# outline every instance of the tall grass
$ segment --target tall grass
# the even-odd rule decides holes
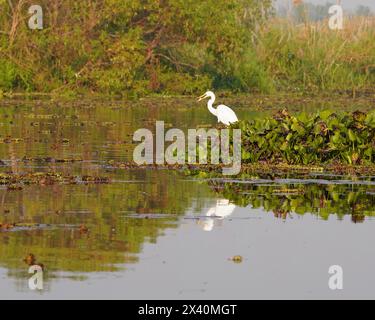
[[[364,90],[374,88],[375,80],[375,17],[357,17],[345,20],[344,30],[329,30],[328,21],[314,22],[308,22],[298,25],[291,23],[284,19],[273,19],[258,35],[256,48],[257,56],[261,58],[260,63],[266,66],[269,80],[273,82],[276,88],[283,90],[311,90],[315,91],[326,90]]]

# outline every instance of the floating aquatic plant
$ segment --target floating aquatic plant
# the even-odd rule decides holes
[[[16,174],[12,173],[0,173],[0,185],[6,185],[8,190],[22,190],[24,185],[39,185],[44,186],[44,185],[67,184],[75,184],[79,183],[92,184],[105,184],[110,183],[110,179],[107,177],[96,176],[92,176],[86,175],[81,177],[77,176],[53,172],[37,172],[33,173]]]
[[[310,115],[304,113],[294,116],[289,114],[285,109],[269,118],[238,122],[232,128],[240,128],[242,132],[242,163],[255,163],[259,162],[275,164],[281,163],[307,165],[333,163],[341,163],[353,165],[375,164],[375,111],[367,113],[358,111],[351,113],[343,113],[326,110]]]

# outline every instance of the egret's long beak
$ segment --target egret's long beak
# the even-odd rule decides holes
[[[198,98],[198,102],[204,99],[205,97],[206,99],[206,94],[204,94],[199,97]]]

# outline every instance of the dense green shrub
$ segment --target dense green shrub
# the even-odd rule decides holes
[[[14,88],[30,89],[30,80],[27,74],[19,69],[16,65],[9,61],[4,59],[0,59],[0,89],[6,90],[10,90]]]
[[[0,59],[8,61],[0,71],[0,89],[10,90],[22,87],[22,73],[17,73],[13,67],[9,66],[9,58],[29,74],[36,91],[46,92],[88,89],[92,92],[115,94],[131,92],[142,94],[153,92],[191,94],[206,90],[215,80],[218,88],[245,90],[264,86],[264,82],[258,86],[258,78],[264,78],[263,68],[246,59],[243,53],[250,50],[252,46],[253,31],[265,21],[272,9],[271,0],[209,0],[205,1],[187,0],[169,0],[165,1],[143,0],[79,0],[42,0],[38,2],[44,9],[44,30],[29,30],[27,26],[28,17],[27,11],[32,2],[25,0],[0,1]]]

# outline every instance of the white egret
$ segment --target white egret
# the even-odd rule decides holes
[[[210,98],[207,104],[209,111],[218,118],[218,122],[220,123],[221,122],[226,125],[229,126],[229,125],[238,121],[238,119],[235,113],[232,109],[225,105],[219,105],[216,109],[213,107],[213,103],[214,103],[216,98],[214,93],[212,91],[208,91],[197,99],[200,101],[206,98]]]

